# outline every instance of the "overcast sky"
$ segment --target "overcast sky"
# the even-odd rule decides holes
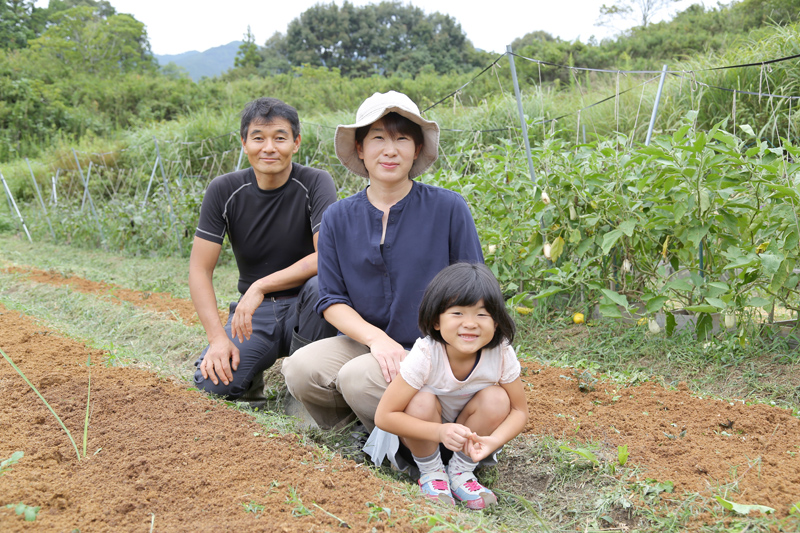
[[[330,1],[309,0],[279,1],[227,0],[219,2],[188,0],[109,0],[118,12],[131,14],[146,25],[153,53],[161,55],[176,54],[193,50],[201,51],[242,39],[249,24],[259,46],[263,43],[276,32],[285,33],[289,22],[313,5]],[[501,54],[513,40],[531,31],[542,30],[566,40],[580,39],[585,42],[594,34],[598,39],[613,35],[614,31],[595,25],[602,3],[613,4],[614,0],[486,0],[479,2],[472,0],[419,0],[409,3],[421,7],[427,14],[435,11],[454,16],[475,47]],[[717,4],[708,0],[680,0],[672,10],[684,9],[693,3]],[[354,5],[373,3],[366,0],[351,0]],[[45,7],[49,0],[36,0],[35,5]],[[343,0],[336,0],[336,4],[341,5]]]

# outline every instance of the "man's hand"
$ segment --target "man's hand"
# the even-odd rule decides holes
[[[463,451],[470,457],[473,462],[478,462],[484,459],[500,447],[503,443],[489,436],[480,436],[473,432],[472,434],[465,444]]]
[[[249,340],[252,333],[252,318],[255,312],[264,300],[264,295],[256,283],[253,283],[242,297],[237,304],[231,324],[231,338],[238,337],[240,344],[245,339]]]
[[[470,437],[474,434],[471,429],[463,425],[455,423],[447,423],[440,426],[439,431],[439,442],[443,443],[446,448],[455,452],[460,451],[465,451],[465,446],[468,445]]]
[[[201,373],[205,379],[209,379],[217,386],[220,380],[227,386],[233,380],[232,372],[238,368],[239,360],[239,349],[235,346],[231,340],[224,337],[211,343],[200,366]]]
[[[370,346],[371,353],[379,363],[385,380],[388,384],[392,381],[399,371],[400,362],[405,358],[406,352],[403,346],[393,340],[384,334],[384,337],[374,342]]]

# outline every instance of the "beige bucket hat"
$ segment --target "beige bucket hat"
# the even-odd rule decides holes
[[[351,125],[339,125],[336,130],[334,142],[336,155],[343,165],[356,174],[368,178],[368,172],[362,159],[357,156],[355,133],[358,128],[372,124],[390,112],[395,112],[417,124],[421,127],[424,140],[423,148],[409,171],[409,178],[414,178],[424,173],[438,157],[439,128],[436,122],[427,120],[422,118],[418,107],[407,95],[394,91],[390,91],[386,93],[375,93],[364,101],[357,111],[356,123]]]

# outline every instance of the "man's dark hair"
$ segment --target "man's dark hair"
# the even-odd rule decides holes
[[[456,263],[445,268],[436,275],[426,288],[420,307],[418,325],[423,334],[430,337],[436,341],[445,344],[440,332],[436,329],[441,315],[449,308],[457,306],[471,306],[482,300],[485,308],[496,324],[495,335],[485,348],[497,347],[504,339],[510,344],[514,339],[516,326],[506,309],[504,297],[497,281],[490,269],[483,264],[477,263]]]
[[[416,147],[420,147],[424,145],[424,137],[420,125],[401,115],[391,111],[382,117],[384,127],[389,136],[394,139],[401,135],[409,136],[414,142]],[[363,146],[363,142],[372,124],[356,129],[355,135],[355,139],[358,146]]]
[[[297,141],[297,138],[300,134],[300,122],[297,110],[293,107],[276,98],[262,97],[248,103],[242,111],[241,116],[240,134],[242,139],[246,139],[249,127],[252,123],[266,124],[277,118],[283,118],[289,122],[292,130],[293,140]]]

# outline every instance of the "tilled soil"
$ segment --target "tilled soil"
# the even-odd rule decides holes
[[[81,452],[89,377],[87,358],[91,353],[91,412],[86,455],[79,461],[66,435],[43,404],[7,362],[0,363],[0,461],[20,449],[26,455],[0,479],[0,505],[22,503],[42,508],[35,523],[36,531],[160,531],[318,531],[338,529],[343,522],[356,531],[427,529],[423,522],[411,522],[425,503],[400,496],[405,485],[381,480],[357,464],[262,427],[253,418],[143,370],[103,366],[103,353],[48,330],[31,318],[0,308],[0,346],[35,384],[70,429]],[[767,405],[695,397],[684,384],[671,391],[651,382],[625,387],[578,371],[523,362],[523,373],[530,415],[525,438],[547,435],[593,444],[596,455],[604,462],[616,462],[617,446],[627,445],[634,478],[674,482],[674,492],[666,497],[680,499],[686,491],[710,498],[720,495],[738,503],[775,507],[775,516],[783,519],[800,499],[800,421],[787,410]],[[547,485],[523,482],[543,476],[539,462],[514,451],[512,443],[500,466],[500,481],[534,502]],[[11,510],[0,506],[0,531],[28,531],[28,525]]]

